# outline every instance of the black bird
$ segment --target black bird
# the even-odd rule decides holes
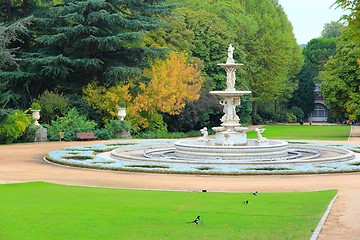
[[[259,193],[256,191],[252,193],[254,194],[253,195],[255,196]]]
[[[197,216],[195,220],[190,222],[186,222],[189,223],[194,223],[198,225],[198,224],[200,220],[200,216]]]
[[[247,199],[244,203],[244,204],[248,204],[249,202]]]

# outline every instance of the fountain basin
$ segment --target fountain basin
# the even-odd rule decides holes
[[[226,160],[249,161],[249,159],[257,160],[262,159],[283,158],[288,156],[288,143],[284,141],[269,140],[265,143],[259,143],[254,140],[248,140],[247,145],[235,146],[221,146],[215,145],[214,140],[210,140],[205,142],[200,142],[197,140],[187,140],[175,142],[175,153],[176,157],[183,158],[197,159],[216,160]]]

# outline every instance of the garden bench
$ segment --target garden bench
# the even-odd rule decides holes
[[[80,140],[94,140],[96,138],[93,132],[79,132],[77,133],[76,134],[77,138]]]

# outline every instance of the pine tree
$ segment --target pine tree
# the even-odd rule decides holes
[[[19,82],[27,87],[28,92],[23,94],[28,98],[34,98],[46,89],[70,93],[81,93],[82,87],[93,81],[98,81],[101,85],[112,86],[125,81],[141,73],[151,60],[163,56],[164,50],[143,46],[142,40],[145,33],[163,25],[159,19],[161,15],[167,14],[171,6],[162,6],[155,0],[135,0],[131,1],[121,0],[65,0],[62,4],[56,5],[36,16],[33,31],[37,37],[27,54],[22,54],[23,60],[19,71],[15,74],[3,73],[9,80]]]

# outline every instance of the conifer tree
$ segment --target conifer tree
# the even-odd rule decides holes
[[[70,93],[81,93],[82,87],[93,81],[97,81],[102,85],[111,86],[124,82],[136,75],[141,73],[144,68],[148,66],[149,61],[163,55],[164,50],[144,46],[142,40],[145,33],[163,25],[158,17],[168,13],[170,6],[158,5],[163,1],[149,0],[135,0],[131,1],[121,0],[64,0],[62,4],[56,5],[36,16],[33,31],[37,37],[28,54],[22,54],[23,60],[20,68],[16,75],[7,75],[9,81],[16,81],[26,86],[27,92],[24,93],[27,98],[34,98],[46,89]]]

